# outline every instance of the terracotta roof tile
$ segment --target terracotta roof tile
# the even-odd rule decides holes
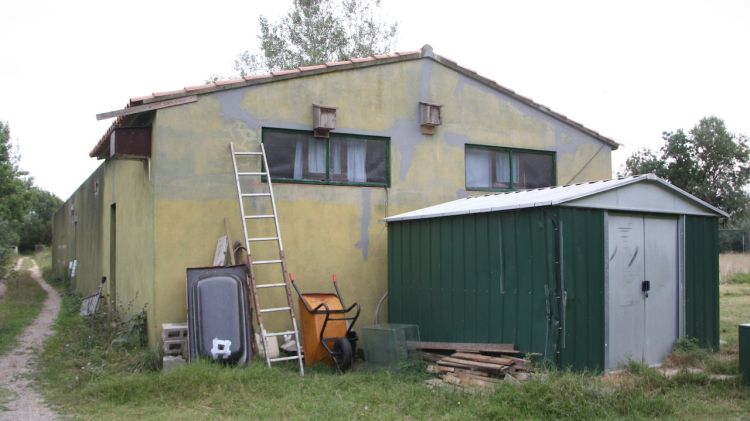
[[[219,80],[215,81],[215,86],[223,86],[227,85],[243,83],[245,82],[244,78],[240,79]]]
[[[380,60],[380,59],[384,59],[389,58],[389,54],[375,54],[373,57]]]
[[[185,87],[184,89],[186,92],[190,92],[209,88],[217,86],[216,85],[216,84],[212,82],[212,83],[200,85],[190,86]]]
[[[140,102],[144,100],[153,98],[153,95],[144,95],[146,96],[133,97],[129,100],[131,104],[135,102]]]
[[[317,64],[319,65],[301,66],[300,65],[299,70],[303,72],[315,70],[324,69],[327,67],[325,64]]]
[[[374,57],[370,56],[371,57],[357,58],[353,58],[352,57],[351,62],[356,63],[367,62],[376,60]]]
[[[263,79],[272,77],[273,76],[269,73],[262,73],[264,74],[249,75],[244,77],[244,80],[248,81],[253,80]]]
[[[351,60],[344,60],[346,61],[330,62],[324,63],[327,65],[325,66],[332,67],[339,66],[349,64],[353,63],[352,62]]]
[[[171,95],[183,93],[185,93],[184,87],[180,89],[170,91],[156,92],[152,93],[153,97],[157,97]]]
[[[295,69],[284,70],[272,72],[270,73],[274,76],[281,76],[291,74],[298,73],[302,72],[300,70],[295,68]]]

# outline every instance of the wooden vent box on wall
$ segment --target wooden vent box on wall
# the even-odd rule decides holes
[[[330,131],[335,129],[336,125],[336,107],[313,104],[313,120],[314,136],[328,138]]]
[[[420,124],[422,129],[422,133],[431,135],[435,133],[435,127],[442,124],[441,110],[442,106],[437,104],[433,104],[424,102],[420,102]]]
[[[109,158],[116,159],[148,159],[151,157],[152,135],[152,127],[129,127],[115,128],[110,137],[110,151]]]

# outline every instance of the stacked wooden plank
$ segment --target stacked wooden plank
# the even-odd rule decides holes
[[[520,353],[513,345],[501,344],[464,344],[428,343],[424,343],[413,343],[412,348],[422,350],[421,354],[424,359],[433,363],[427,366],[427,371],[438,375],[442,382],[454,385],[469,386],[493,386],[504,381],[526,380],[532,369],[530,361],[519,357]],[[425,349],[448,351],[448,355],[426,352]]]

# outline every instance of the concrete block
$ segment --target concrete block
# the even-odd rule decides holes
[[[165,355],[173,355],[171,356],[180,355],[185,355],[187,351],[187,339],[169,339],[163,341],[163,350]]]
[[[163,323],[162,326],[162,339],[164,340],[187,339],[188,335],[188,323]]]
[[[167,371],[176,367],[182,366],[186,364],[185,359],[179,356],[164,356],[163,359],[163,368],[162,366],[163,371]]]

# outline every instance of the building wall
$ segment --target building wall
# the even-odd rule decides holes
[[[697,339],[702,346],[719,350],[719,258],[718,235],[718,218],[710,217],[686,216],[685,225],[685,298],[685,333],[687,337]]]
[[[559,227],[562,231],[561,256],[561,270],[562,278],[558,280],[567,295],[560,300],[565,300],[564,325],[559,326],[565,335],[560,342],[560,367],[598,371],[604,369],[605,319],[605,268],[606,248],[604,230],[604,211],[599,209],[568,208],[559,207]],[[562,312],[562,307],[558,305],[558,309]]]
[[[72,284],[80,294],[87,295],[93,293],[98,285],[98,281],[102,275],[102,262],[101,258],[102,242],[102,200],[101,191],[103,187],[105,171],[105,165],[101,165],[92,174],[63,205],[55,214],[53,220],[53,237],[52,246],[53,272],[55,276],[71,280]],[[77,260],[76,276],[70,279],[69,264],[72,260]]]
[[[210,265],[218,237],[224,233],[223,217],[230,219],[232,239],[241,239],[240,220],[228,146],[233,141],[238,150],[258,150],[263,127],[312,130],[312,103],[338,106],[336,132],[390,137],[391,188],[307,185],[278,183],[274,184],[288,264],[303,291],[331,291],[330,276],[336,272],[345,298],[362,304],[362,325],[372,323],[376,304],[387,288],[387,234],[383,217],[473,194],[464,189],[464,144],[468,143],[550,150],[557,153],[557,180],[559,184],[611,177],[610,147],[595,139],[429,59],[424,59],[287,80],[200,96],[198,102],[159,110],[154,125],[152,174],[154,182],[155,258],[155,323],[185,321],[185,268]],[[443,104],[443,124],[433,136],[422,135],[418,121],[418,101]],[[259,254],[273,251],[253,250]]]
[[[118,160],[104,162],[73,194],[55,214],[53,222],[53,269],[55,276],[64,277],[68,275],[68,262],[78,259],[77,275],[72,279],[72,284],[80,295],[88,295],[94,292],[103,276],[108,278],[104,291],[113,304],[126,316],[146,308],[151,330],[156,330],[153,315],[153,267],[154,245],[153,222],[153,188],[148,176],[148,167],[145,162]],[[111,229],[111,206],[116,203],[116,266],[114,274],[110,265]]]
[[[556,211],[547,208],[506,212],[484,213],[389,223],[389,309],[392,322],[419,325],[421,339],[427,341],[497,343],[515,344],[521,351],[538,353],[551,361],[555,360],[557,331],[552,312],[556,304],[556,232],[553,221]]]

